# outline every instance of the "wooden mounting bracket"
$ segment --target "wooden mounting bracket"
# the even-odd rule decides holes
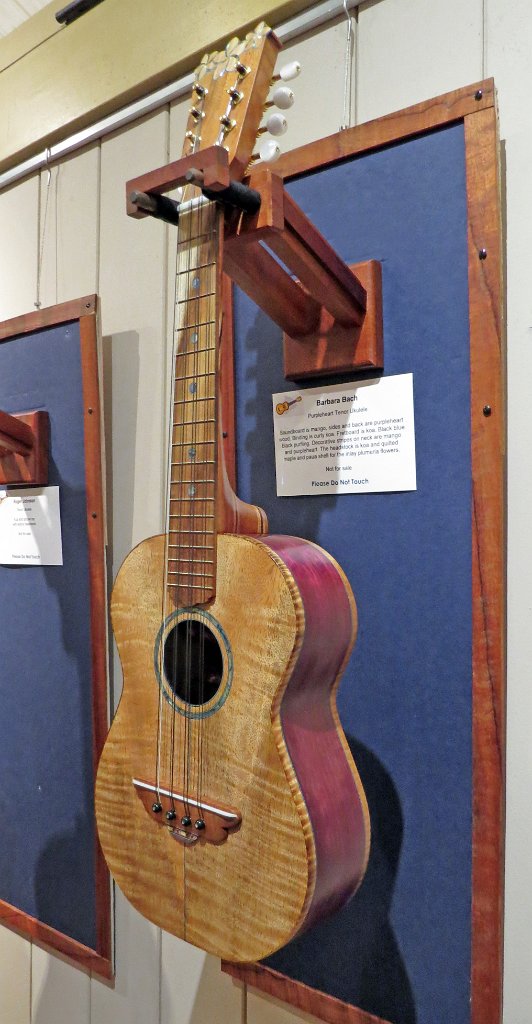
[[[285,189],[282,178],[264,167],[258,167],[245,182],[261,196],[261,205],[256,213],[227,209],[224,248],[224,270],[284,331],[285,375],[292,380],[383,368],[382,300],[381,269],[377,261],[348,265],[342,260]],[[226,190],[231,180],[227,154],[223,147],[214,146],[131,180],[126,185],[128,214],[137,218],[148,214],[133,201],[136,195],[159,195],[187,182],[187,173],[194,168],[202,172],[203,186],[211,192]]]
[[[34,411],[12,415],[0,410],[0,485],[45,486],[48,481],[49,415],[43,411]]]
[[[187,172],[194,168],[202,172],[204,179],[204,186],[212,191],[220,191],[229,186],[230,180],[228,153],[223,147],[213,145],[181,159],[130,180],[126,184],[126,209],[128,215],[138,219],[150,214],[139,207],[132,197],[137,193],[160,195],[187,184]]]

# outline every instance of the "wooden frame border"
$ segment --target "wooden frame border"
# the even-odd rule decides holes
[[[489,79],[336,134],[285,154],[275,168],[287,179],[456,122],[464,122],[465,141],[471,376],[472,565],[473,656],[472,673],[473,734],[472,739],[473,773],[472,777],[471,998],[470,1024],[500,1024],[502,1014],[504,763],[505,712],[505,479],[503,465],[505,446],[504,362],[502,327],[502,264],[500,220],[499,151],[494,81]],[[331,1024],[387,1024],[361,1010],[259,964],[240,966],[224,963],[222,969],[236,978]]]
[[[103,484],[103,440],[100,398],[100,335],[98,297],[93,294],[84,297],[13,318],[0,323],[0,343],[16,337],[71,321],[79,321],[84,413],[85,473],[87,500],[87,519],[91,632],[93,759],[95,773],[108,728],[107,623],[107,598],[105,556],[106,541]],[[113,978],[111,900],[110,877],[98,839],[95,833],[96,917],[97,950],[91,949],[0,899],[0,922],[65,956],[77,965],[108,979]]]

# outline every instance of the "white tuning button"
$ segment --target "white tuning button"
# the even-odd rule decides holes
[[[266,123],[267,131],[273,136],[283,136],[287,130],[288,123],[285,117],[280,113],[272,113]]]
[[[283,85],[277,87],[272,95],[271,99],[274,105],[283,110],[292,107],[294,100],[294,95],[291,89],[287,86]]]
[[[283,66],[279,71],[279,78],[284,81],[290,81],[297,77],[301,71],[301,65],[299,61],[295,60]]]
[[[270,163],[273,162],[279,158],[281,152],[280,148],[274,139],[263,139],[259,146],[259,156],[262,161],[266,163]]]

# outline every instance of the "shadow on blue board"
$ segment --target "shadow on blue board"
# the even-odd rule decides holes
[[[346,736],[362,781],[368,802],[372,831],[370,855],[366,875],[355,897],[340,911],[325,920],[266,960],[267,965],[310,986],[358,1007],[393,1024],[416,1024],[416,1015],[412,990],[407,971],[389,917],[402,846],[403,820],[398,793],[389,774],[373,752],[352,737]]]

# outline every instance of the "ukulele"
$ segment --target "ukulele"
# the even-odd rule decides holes
[[[321,917],[341,906],[356,890],[364,874],[369,848],[369,817],[364,793],[338,717],[334,694],[355,640],[357,610],[347,579],[334,559],[313,543],[298,538],[268,535],[265,512],[238,499],[229,486],[220,438],[218,373],[224,212],[219,205],[187,185],[180,204],[165,533],[142,542],[129,554],[118,573],[111,600],[111,617],[124,675],[124,691],[100,760],[96,785],[96,814],[100,841],[110,870],[128,900],[153,923],[225,960],[249,962],[269,955]],[[243,178],[267,97],[279,42],[263,23],[242,42],[231,40],[223,51],[205,56],[196,72],[183,155],[217,144],[228,149],[232,177]]]

